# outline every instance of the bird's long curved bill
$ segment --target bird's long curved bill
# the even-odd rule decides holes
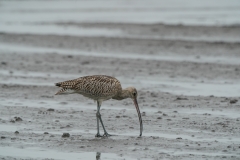
[[[138,114],[140,126],[140,135],[138,136],[142,136],[143,127],[141,114],[140,111],[137,100],[135,99],[133,100]]]

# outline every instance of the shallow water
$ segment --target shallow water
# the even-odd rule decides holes
[[[179,78],[175,80],[167,78],[159,77],[159,79],[153,79],[150,77],[135,77],[135,79],[128,79],[125,77],[117,77],[121,82],[123,86],[134,86],[143,91],[146,87],[152,91],[156,91],[167,92],[178,95],[183,95],[196,96],[200,95],[205,96],[209,96],[211,95],[223,97],[238,97],[240,92],[240,83],[236,81],[232,81],[231,83],[226,83],[222,81],[206,81],[203,83],[196,81],[188,79],[183,79]],[[47,86],[54,86],[54,82],[56,82],[60,79],[66,79],[66,74],[69,79],[73,79],[77,76],[72,74],[67,74],[39,72],[28,72],[13,70],[11,74],[9,71],[4,70],[0,70],[0,75],[9,76],[7,81],[3,80],[2,84],[17,84],[24,85]],[[78,77],[85,75],[78,74]]]
[[[193,137],[189,135],[183,134],[177,134],[154,132],[155,133],[144,132],[143,135],[145,137],[149,137],[153,136],[158,137],[169,139],[175,139],[181,137],[183,139],[189,140],[192,141],[202,141],[209,142],[218,141],[223,143],[236,142],[240,142],[240,138],[238,137],[230,137],[232,138],[226,137],[219,137],[215,138],[209,137],[210,138],[200,137]],[[121,133],[118,135],[134,136],[138,135],[138,132],[134,131],[135,132]]]
[[[139,1],[105,1],[101,0],[93,3],[90,1],[60,1],[49,1],[46,5],[46,2],[38,1],[21,2],[15,1],[5,1],[1,2],[0,17],[1,21],[5,23],[38,22],[116,22],[129,23],[127,22],[136,23],[154,23],[177,24],[204,25],[226,25],[240,23],[239,17],[240,13],[240,2],[237,0],[227,1],[229,0],[210,0],[212,1],[204,0],[200,1],[196,0],[186,0],[180,3],[179,1],[175,0],[166,1],[162,0],[152,0],[147,3],[143,0]]]
[[[65,26],[49,25],[34,25],[18,24],[19,23],[12,25],[6,24],[2,25],[0,29],[0,32],[8,33],[25,34],[30,34],[56,35],[60,35],[79,36],[102,36],[106,37],[111,36],[118,36],[122,35],[122,34],[121,30],[114,29],[108,30],[110,29],[96,28],[82,28],[70,26],[66,27]]]
[[[202,156],[200,155],[204,156],[202,155],[209,156],[235,156],[235,157],[239,155],[237,154],[224,153],[218,152],[202,151],[197,151],[199,152],[193,151],[191,151],[182,149],[178,150],[166,149],[159,149],[159,151],[163,154],[179,155],[198,155]]]
[[[0,156],[6,156],[18,158],[43,158],[63,160],[63,159],[66,160],[97,160],[101,159],[118,160],[124,160],[126,159],[131,160],[135,160],[135,158],[124,156],[119,156],[116,154],[110,153],[90,152],[80,152],[78,153],[74,152],[70,152],[58,151],[44,148],[40,148],[34,147],[36,148],[31,147],[27,148],[5,147],[0,146],[1,153]]]
[[[192,132],[191,130],[184,133],[187,133],[185,134],[181,133],[177,134],[167,133],[156,132],[152,132],[144,131],[142,137],[158,137],[168,139],[176,139],[180,137],[184,140],[200,142],[212,142],[217,141],[223,143],[229,143],[240,142],[240,138],[239,137],[227,136],[218,136],[215,138],[210,135],[206,137],[197,135],[193,137],[192,135],[191,137]],[[44,132],[33,129],[31,129],[31,126],[22,124],[22,125],[15,126],[17,125],[8,125],[0,124],[0,132],[13,132],[18,131],[22,133],[27,133],[44,134]],[[95,130],[89,130],[73,129],[69,129],[65,128],[67,129],[57,131],[57,130],[52,131],[50,130],[47,132],[50,134],[59,135],[59,136],[63,134],[64,133],[68,133],[71,135],[92,135],[92,137],[94,137],[97,131]],[[110,133],[114,136],[109,137],[112,139],[120,139],[126,136],[128,137],[131,136],[138,136],[140,132],[136,131],[131,132],[118,133],[120,132]],[[195,130],[194,133],[195,135],[198,131],[199,133],[202,131],[198,130],[200,131]]]
[[[77,37],[75,36],[94,37],[107,37],[135,39],[149,40],[147,39],[156,40],[167,40],[178,41],[176,40],[183,41],[190,41],[211,42],[218,42],[221,38],[221,42],[236,43],[240,42],[240,37],[210,37],[206,35],[204,35],[200,37],[185,36],[171,35],[150,35],[152,36],[144,35],[138,35],[130,34],[121,29],[105,28],[88,28],[72,26],[57,25],[49,24],[39,25],[41,24],[27,24],[18,23],[14,24],[2,24],[0,28],[0,32],[12,34],[23,34],[44,35],[49,35],[68,36],[72,36]],[[211,57],[213,58],[218,60],[218,57]],[[171,57],[169,57],[164,58],[167,59]],[[198,61],[201,60],[202,59],[198,59]],[[181,58],[183,57],[179,57],[177,58]],[[195,59],[195,57],[192,58]]]
[[[181,62],[185,62],[206,63],[226,64],[239,65],[240,65],[240,61],[237,57],[233,57],[227,56],[229,57],[223,56],[217,56],[219,57],[211,56],[201,56],[201,58],[196,58],[196,56],[182,55],[180,56],[175,53],[171,53],[171,55],[160,55],[162,54],[151,56],[153,55],[147,55],[132,53],[125,53],[119,54],[105,53],[97,52],[99,53],[93,52],[85,52],[80,50],[60,49],[56,48],[38,47],[27,46],[14,44],[1,43],[0,46],[0,51],[5,52],[17,52],[26,54],[27,53],[32,53],[30,54],[38,53],[42,54],[47,53],[56,53],[66,55],[81,55],[85,56],[102,57],[116,58],[127,59],[134,59],[153,60],[168,61]]]

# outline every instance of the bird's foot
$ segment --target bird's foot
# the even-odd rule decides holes
[[[98,133],[94,136],[97,137],[104,137],[102,136]]]
[[[111,135],[106,132],[103,134],[103,137],[108,137],[113,136]]]

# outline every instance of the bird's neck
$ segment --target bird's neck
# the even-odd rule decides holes
[[[121,92],[115,96],[111,98],[113,99],[120,100],[124,99],[129,98],[129,91],[127,89],[123,89],[122,92]]]

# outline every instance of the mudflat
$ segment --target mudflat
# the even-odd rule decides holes
[[[44,33],[39,34],[34,31],[30,33],[1,31],[0,36],[0,152],[0,159],[115,159],[174,159],[178,160],[205,159],[226,159],[235,160],[240,158],[240,80],[240,27],[236,25],[223,26],[213,25],[209,26],[195,25],[173,25],[158,23],[153,24],[104,22],[44,22],[33,24],[39,28],[52,25],[56,27],[74,27],[80,30],[75,35],[69,32],[68,34]],[[53,95],[60,89],[53,84],[55,83],[83,76],[101,74],[117,77],[121,82],[123,88],[134,86],[138,91],[138,103],[143,117],[143,135],[139,138],[139,124],[136,110],[131,99],[119,101],[111,100],[103,102],[101,109],[102,118],[107,131],[114,136],[109,137],[95,138],[97,131],[96,110],[98,105],[91,100],[77,94],[67,95]]]

